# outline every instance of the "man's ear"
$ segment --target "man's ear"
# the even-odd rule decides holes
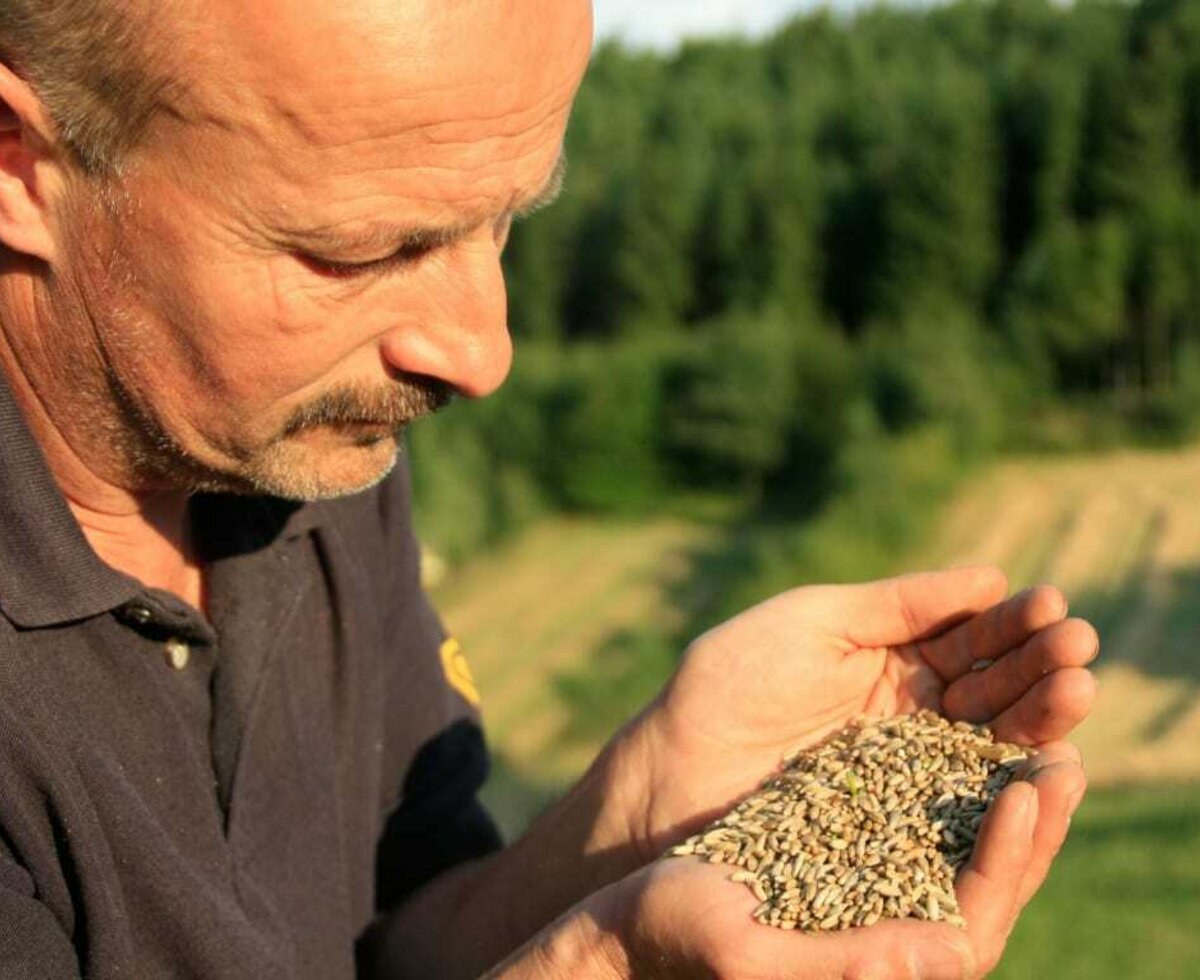
[[[0,245],[14,252],[47,262],[55,261],[56,245],[44,192],[49,168],[56,166],[50,134],[52,129],[39,100],[30,85],[0,62]]]

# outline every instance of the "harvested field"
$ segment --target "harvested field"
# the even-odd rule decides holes
[[[940,532],[914,563],[928,565],[975,561],[995,561],[1008,571],[1015,587],[1047,581],[1063,586],[1072,600],[1072,613],[1090,618],[1100,629],[1103,650],[1096,669],[1101,685],[1096,711],[1077,734],[1093,784],[1200,779],[1200,499],[1200,451],[1173,454],[1138,452],[1055,461],[1016,461],[993,468],[967,486],[944,518]]]
[[[554,683],[557,675],[586,661],[615,633],[650,623],[671,624],[678,621],[671,594],[673,585],[688,572],[688,555],[716,537],[712,530],[670,520],[636,522],[555,519],[543,522],[526,535],[455,574],[433,596],[449,629],[459,637],[479,684],[489,735],[500,758],[498,809],[503,822],[512,828],[536,809],[543,794],[576,775],[590,760],[595,748],[564,743],[560,736],[568,719]]]
[[[1078,734],[1093,785],[1200,779],[1200,500],[1200,449],[1181,453],[1128,452],[1105,456],[1007,461],[987,470],[965,486],[944,514],[929,544],[895,564],[906,569],[976,561],[997,562],[1009,572],[1015,587],[1047,580],[1062,585],[1072,598],[1073,612],[1096,621],[1103,639],[1097,711]],[[460,638],[477,676],[492,739],[501,761],[491,800],[509,830],[519,828],[547,797],[584,767],[597,747],[562,740],[568,716],[555,678],[595,657],[619,631],[652,626],[669,631],[681,622],[674,587],[691,572],[691,556],[718,540],[720,530],[668,519],[634,522],[574,519],[547,521],[503,549],[456,573],[434,596],[449,626]]]

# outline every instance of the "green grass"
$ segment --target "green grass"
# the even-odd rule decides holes
[[[1200,784],[1182,786],[1114,789],[1092,792],[1076,817],[1071,835],[1045,886],[1026,911],[1013,936],[1005,960],[993,976],[1007,980],[1180,980],[1200,976]]]

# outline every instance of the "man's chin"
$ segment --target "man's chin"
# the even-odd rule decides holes
[[[398,436],[389,430],[372,431],[364,426],[362,432],[342,433],[337,440],[323,439],[319,433],[305,433],[305,437],[290,439],[278,445],[243,474],[257,493],[298,501],[314,501],[348,496],[371,488],[388,476],[395,467],[399,453]]]

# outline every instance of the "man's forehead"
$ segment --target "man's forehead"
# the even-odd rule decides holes
[[[192,116],[201,124],[182,131],[185,144],[168,151],[179,176],[211,196],[248,205],[264,225],[335,223],[359,229],[378,215],[402,212],[405,220],[424,227],[441,227],[467,216],[506,209],[514,197],[538,190],[555,163],[570,106],[591,52],[590,0],[255,0],[193,0],[193,29],[187,31],[183,54],[195,79]]]
[[[501,135],[511,135],[555,100],[563,101],[565,82],[585,65],[590,45],[590,3],[585,0],[254,0],[205,0],[194,11],[196,46],[205,67],[196,85],[215,94],[230,114],[245,113],[290,125],[299,136],[315,144],[335,144],[356,124],[363,127],[395,125],[398,119],[414,129],[428,129],[425,138],[434,142],[459,140],[493,120]]]

